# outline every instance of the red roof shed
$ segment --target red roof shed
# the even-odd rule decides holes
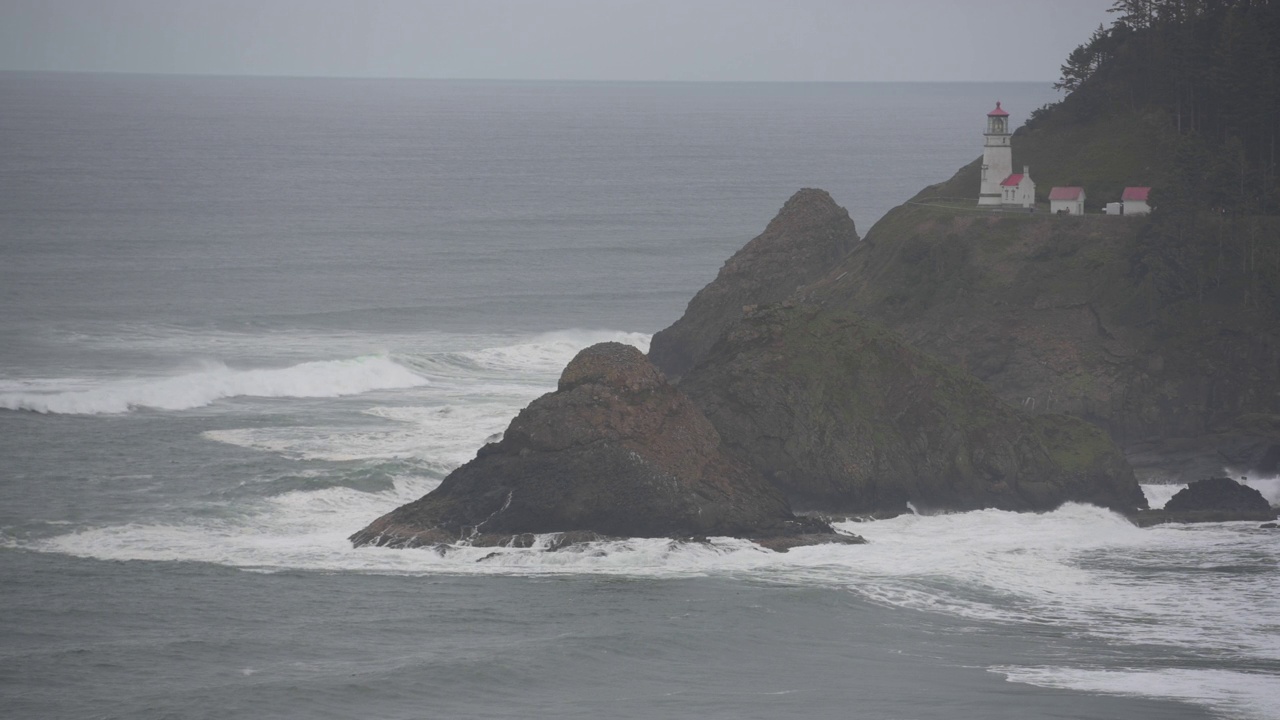
[[[1148,201],[1151,187],[1126,187],[1122,194],[1122,201]]]

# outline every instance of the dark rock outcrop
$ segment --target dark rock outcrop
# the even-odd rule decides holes
[[[1179,511],[1220,510],[1242,512],[1270,511],[1270,505],[1258,490],[1226,477],[1215,477],[1197,481],[1175,494],[1166,504],[1164,509],[1173,512]]]
[[[610,537],[699,537],[724,535],[749,538],[775,550],[817,542],[860,542],[858,538],[836,534],[820,519],[794,517],[783,495],[747,465],[723,452],[719,434],[699,409],[634,347],[604,342],[581,351],[563,371],[557,390],[535,400],[514,419],[500,441],[482,447],[476,458],[454,471],[433,492],[380,518],[350,538],[357,546],[369,544],[401,547],[436,546],[465,542],[474,545],[529,545],[534,534],[569,533],[570,540]]]
[[[921,509],[974,509],[1047,510],[1067,501],[1088,502],[1128,512],[1147,504],[1122,454],[1100,430],[1084,422],[1061,415],[1027,416],[997,398],[981,382],[906,345],[887,331],[847,311],[789,302],[754,310],[738,321],[685,377],[680,386],[707,414],[730,450],[783,489],[796,507],[835,512],[904,511],[908,501]]]
[[[830,273],[801,290],[812,301],[853,310],[889,328],[910,344],[974,374],[1007,401],[1034,413],[1067,413],[1102,427],[1130,456],[1140,480],[1188,482],[1229,468],[1260,473],[1277,457],[1267,453],[1280,442],[1280,249],[1269,246],[1265,263],[1251,255],[1264,238],[1280,237],[1280,218],[1206,219],[1198,227],[1177,227],[1151,219],[1095,215],[1059,217],[1046,214],[978,213],[971,206],[908,204],[892,210],[869,230],[859,248]],[[1262,273],[1245,280],[1238,270],[1246,266]]]
[[[679,320],[652,338],[649,358],[672,379],[676,381],[704,356],[726,326],[741,316],[744,306],[779,302],[790,296],[798,288],[823,276],[857,245],[859,237],[847,210],[836,204],[827,191],[803,188],[792,196],[762,234],[750,241],[726,262],[715,279],[696,294]]]
[[[1138,514],[1134,521],[1142,526],[1170,523],[1276,520],[1277,512],[1259,491],[1228,478],[1214,477],[1193,482],[1173,496],[1162,510],[1154,510]]]

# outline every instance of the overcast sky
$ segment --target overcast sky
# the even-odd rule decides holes
[[[1054,80],[1065,55],[1111,17],[1105,12],[1113,0],[0,0],[0,70],[46,70],[278,75],[518,79],[823,81],[927,81]]]

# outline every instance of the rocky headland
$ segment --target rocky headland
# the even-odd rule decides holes
[[[821,190],[802,190],[790,199],[765,231],[727,262],[717,279],[696,296],[681,319],[654,338],[650,359],[629,346],[609,342],[583,350],[565,369],[556,390],[534,401],[514,419],[500,442],[487,445],[431,493],[374,521],[352,537],[354,544],[411,547],[457,544],[529,546],[537,535],[558,533],[560,543],[609,537],[742,537],[776,549],[817,542],[858,542],[814,517],[794,516],[791,505],[817,513],[893,516],[914,507],[922,512],[977,509],[1048,510],[1068,501],[1089,502],[1129,513],[1145,507],[1145,499],[1124,456],[1102,430],[1078,419],[1059,414],[1032,414],[1004,401],[975,377],[908,344],[900,336],[832,299],[860,250],[849,214]],[[663,370],[682,377],[677,385],[668,381]]]
[[[1154,523],[1178,513],[1275,512],[1215,506],[1248,496],[1217,481],[1187,489],[1197,506],[1148,511],[1137,481],[1188,482],[1230,470],[1263,475],[1280,473],[1280,237],[1274,134],[1244,132],[1238,118],[1275,115],[1257,102],[1275,78],[1211,52],[1169,60],[1169,44],[1152,41],[1155,29],[1119,22],[1094,34],[1063,66],[1064,101],[1034,111],[1010,142],[1014,166],[1030,165],[1041,205],[1038,212],[992,212],[977,207],[981,158],[888,213],[860,238],[848,213],[820,189],[796,192],[762,234],[729,259],[672,326],[654,335],[648,358],[614,346],[588,349],[567,367],[558,391],[535,401],[515,419],[501,442],[487,446],[428,495],[381,518],[352,538],[359,544],[521,543],[531,533],[569,533],[564,537],[732,535],[755,538],[835,537],[821,521],[793,517],[789,505],[818,512],[892,514],[907,508],[1045,510],[1067,501],[1096,503]],[[1099,211],[1129,186],[1151,187],[1151,216],[1106,216]],[[1085,216],[1050,215],[1044,201],[1052,186],[1088,186]],[[1206,12],[1180,18],[1211,36],[1231,29],[1222,13]],[[1217,76],[1260,90],[1214,104]]]

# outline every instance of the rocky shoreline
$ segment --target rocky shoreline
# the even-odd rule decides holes
[[[796,192],[762,234],[734,255],[673,326],[655,335],[649,357],[628,346],[608,342],[585,349],[565,368],[556,391],[535,400],[514,419],[500,441],[485,446],[425,497],[394,510],[351,537],[353,544],[398,547],[561,545],[622,537],[739,537],[776,550],[822,542],[861,543],[813,515],[795,515],[791,508],[820,513],[892,516],[912,507],[934,512],[988,508],[1041,512],[1071,501],[1097,504],[1133,516],[1147,505],[1121,449],[1096,426],[1067,415],[1032,413],[1003,401],[979,379],[908,344],[896,333],[831,300],[830,284],[840,282],[860,240],[847,213],[820,189]]]

